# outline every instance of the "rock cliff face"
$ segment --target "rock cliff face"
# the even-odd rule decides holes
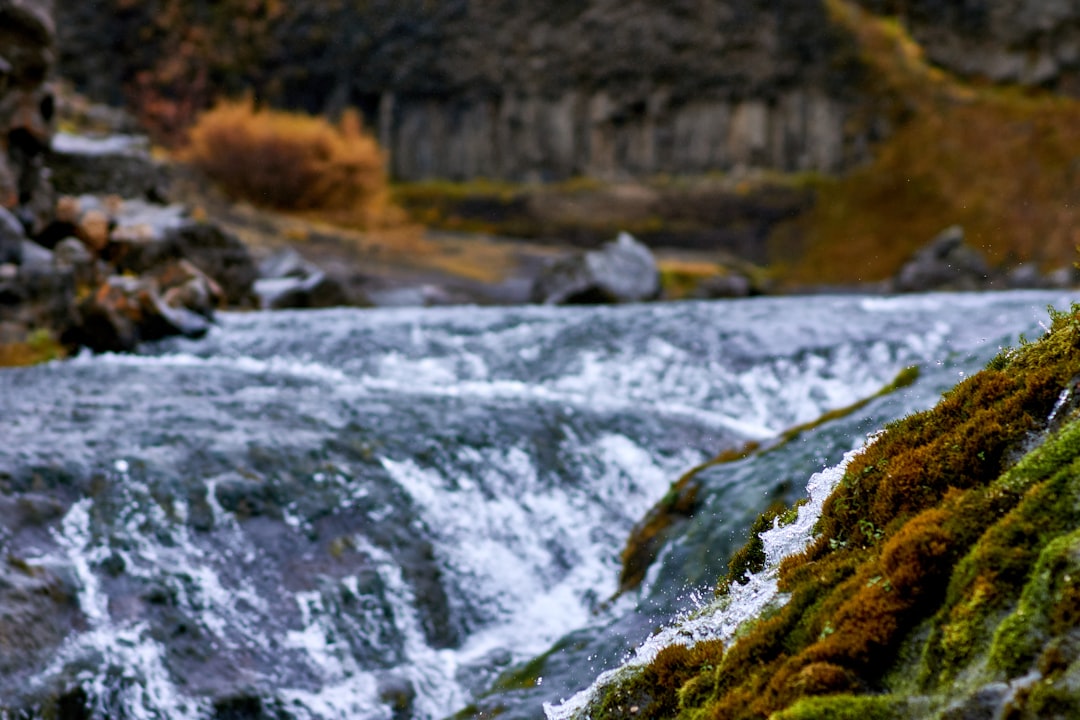
[[[54,99],[46,82],[53,66],[55,33],[52,17],[52,3],[48,0],[0,0],[0,206],[16,214],[28,230],[41,230],[52,208],[52,193],[44,167],[44,155],[49,145],[53,130]]]
[[[389,1],[334,0],[291,7],[271,2],[147,0],[58,1],[62,73],[98,99],[130,103],[174,129],[220,90],[237,93],[250,89],[270,104],[332,114],[351,104],[361,107],[391,154],[393,174],[402,179],[479,177],[550,180],[580,175],[604,178],[723,171],[745,166],[791,171],[838,171],[866,158],[866,145],[888,130],[860,78],[864,74],[850,38],[832,24],[821,0],[675,0],[590,0],[574,4],[509,0]],[[990,0],[954,3],[937,0],[856,0],[873,12],[896,15],[924,47],[931,61],[964,76],[1049,87],[1080,95],[1080,6],[1068,1]]]
[[[930,61],[963,76],[1056,89],[1073,96],[1080,96],[1080,4],[1066,0],[982,0],[963,2],[949,2],[942,0],[860,0],[860,4],[873,11],[898,16],[924,48]]]
[[[799,0],[681,0],[677,2],[594,0],[573,4],[484,0],[441,2],[342,1],[264,13],[243,27],[259,26],[248,35],[235,32],[237,16],[228,3],[195,2],[180,10],[169,3],[61,0],[59,7],[63,73],[91,94],[110,100],[139,93],[182,40],[154,19],[170,9],[192,23],[202,19],[223,45],[226,37],[243,47],[224,61],[192,58],[183,74],[186,91],[208,78],[226,89],[254,88],[259,96],[277,105],[333,112],[349,104],[362,107],[391,155],[393,173],[403,179],[488,177],[551,180],[577,175],[605,177],[704,172],[750,166],[787,170],[836,171],[863,157],[872,123],[851,121],[863,101],[852,91],[860,69],[850,40],[830,23],[822,3]]]

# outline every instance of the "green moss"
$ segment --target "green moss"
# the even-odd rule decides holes
[[[1002,353],[983,370],[946,393],[935,408],[892,423],[873,444],[852,460],[840,485],[825,504],[814,543],[803,553],[783,561],[778,577],[789,602],[745,629],[711,670],[695,672],[686,666],[666,675],[664,691],[656,690],[652,665],[607,699],[609,714],[647,705],[684,718],[834,717],[924,717],[968,696],[986,683],[1012,680],[1038,667],[1047,681],[1018,695],[1019,712],[1027,718],[1075,703],[1063,673],[1080,655],[1080,641],[1068,640],[1080,621],[1080,412],[1070,394],[1080,375],[1080,305],[1052,315],[1051,331],[1039,340]],[[757,522],[748,545],[736,556],[727,583],[760,566],[759,534],[783,512],[773,508]]]
[[[1080,588],[1080,529],[1052,540],[1040,554],[1029,582],[1025,585],[1017,609],[1003,621],[995,634],[989,656],[991,667],[1000,670],[1008,677],[1019,675],[1032,666],[1038,654],[1054,635],[1075,626],[1077,593]],[[1074,505],[1080,499],[1074,493],[1070,499]],[[1063,624],[1061,618],[1068,618]]]
[[[605,692],[591,715],[596,720],[611,718],[633,717],[648,720],[674,717],[679,711],[681,698],[691,697],[695,699],[709,695],[709,678],[715,677],[723,654],[723,644],[718,641],[705,641],[691,647],[675,644],[661,650],[652,663],[631,673]]]
[[[872,395],[846,406],[825,412],[815,420],[795,426],[784,431],[774,440],[763,445],[752,441],[739,448],[728,449],[706,462],[691,469],[676,481],[665,495],[632,531],[621,556],[622,564],[619,594],[637,587],[666,540],[673,526],[696,512],[700,482],[698,475],[705,469],[742,460],[753,455],[772,451],[796,439],[804,433],[830,422],[853,414],[874,400],[910,386],[918,379],[920,372],[918,366],[910,366],[899,371],[895,378]],[[724,593],[733,581],[743,582],[747,573],[760,570],[764,557],[759,534],[769,528],[773,518],[788,515],[798,509],[774,505],[770,508],[771,516],[766,519],[759,518],[750,532],[750,546],[738,552],[729,564],[729,572],[717,590],[718,594]],[[787,522],[794,522],[795,516],[791,515]]]
[[[895,720],[911,716],[907,699],[891,696],[867,696],[842,695],[838,696],[802,699],[791,707],[772,716],[772,720],[821,720],[825,718],[832,720]]]

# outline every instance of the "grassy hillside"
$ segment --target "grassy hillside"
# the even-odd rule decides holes
[[[842,178],[819,180],[813,209],[772,236],[771,255],[785,281],[792,284],[882,280],[894,272],[915,250],[948,225],[963,225],[969,243],[985,252],[993,265],[1034,261],[1046,271],[1072,262],[1080,230],[1080,101],[1045,93],[998,87],[974,87],[926,64],[921,49],[895,21],[866,13],[843,0],[827,0],[833,19],[854,34],[871,72],[866,90],[879,93],[895,131],[873,151],[874,161]]]

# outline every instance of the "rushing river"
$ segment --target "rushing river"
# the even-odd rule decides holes
[[[28,610],[26,661],[0,681],[0,712],[40,712],[59,697],[95,718],[444,718],[468,706],[533,719],[615,665],[654,630],[705,597],[757,512],[774,499],[797,500],[812,474],[834,463],[884,422],[932,404],[940,393],[1024,334],[1038,336],[1048,305],[1067,306],[1069,294],[1028,293],[896,297],[819,297],[592,308],[470,308],[225,314],[208,339],[148,345],[140,356],[89,356],[0,375],[0,554],[27,577],[55,577],[52,593],[70,600],[64,633],[40,631]],[[617,587],[619,555],[631,529],[684,471],[723,450],[760,440],[874,393],[910,364],[922,369],[920,381],[773,452],[705,472],[703,508],[662,551],[639,590],[609,602]]]

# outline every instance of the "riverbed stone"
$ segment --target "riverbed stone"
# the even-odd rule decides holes
[[[139,343],[179,335],[196,338],[205,334],[211,325],[207,318],[183,306],[171,307],[161,296],[157,282],[151,277],[138,278],[122,276],[111,276],[78,305],[80,324],[72,330],[68,339],[98,352],[132,352]]]
[[[151,158],[148,141],[145,137],[133,135],[82,136],[58,132],[53,140],[48,160],[52,183],[57,192],[73,195],[92,194],[114,194],[124,198],[135,198],[162,203],[168,197],[169,177],[167,166]]]
[[[893,290],[899,292],[922,292],[946,290],[972,291],[985,288],[991,280],[991,271],[985,257],[976,249],[965,243],[963,229],[959,226],[951,226],[940,233],[914,255],[901,269],[893,281]]]
[[[659,274],[655,259],[649,249],[627,233],[621,233],[615,241],[605,245],[600,250],[574,254],[557,261],[544,270],[534,283],[531,295],[534,302],[546,304],[588,304],[638,302],[656,299],[660,289]]]
[[[350,304],[348,294],[341,282],[313,263],[305,259],[294,249],[288,248],[263,260],[259,266],[261,277],[255,281],[253,288],[259,307],[263,309],[311,308],[337,307]]]

